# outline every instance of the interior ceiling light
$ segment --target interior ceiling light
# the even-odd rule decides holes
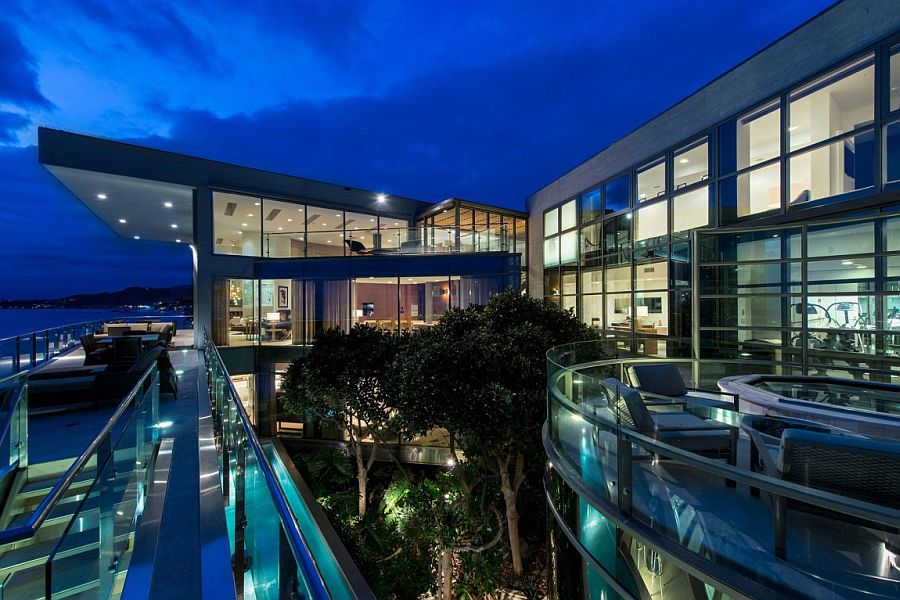
[[[97,198],[101,200],[105,200],[107,199],[107,195],[103,193],[100,193],[96,195]]]
[[[176,229],[178,228],[178,225],[176,224],[171,224],[171,228]]]
[[[249,225],[246,223],[242,223],[241,225],[242,227],[246,227]]]
[[[252,217],[254,216],[253,213],[249,213],[248,212],[247,217]]]
[[[168,201],[163,203],[164,207],[168,208],[172,208],[173,207],[173,203]]]
[[[254,205],[256,206],[260,206],[260,202],[255,202]]]
[[[126,219],[122,218],[123,219],[118,219],[118,222],[122,224],[125,224],[127,222]]]
[[[175,243],[181,243],[181,241],[183,240],[179,239],[174,240],[177,242]]]
[[[287,222],[292,222],[292,220],[293,219],[289,218],[288,217]]]
[[[141,239],[140,236],[136,235],[132,237],[134,238],[132,239],[139,240]]]
[[[683,158],[679,160],[679,163],[684,164],[688,163],[690,161],[686,158]]]

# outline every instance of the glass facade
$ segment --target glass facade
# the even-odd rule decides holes
[[[879,371],[882,379],[892,379],[897,305],[899,292],[900,257],[894,257],[880,231],[891,231],[890,219],[823,234],[808,225],[792,227],[782,224],[803,220],[810,207],[817,207],[820,220],[840,210],[842,201],[872,198],[876,204],[881,193],[900,189],[900,45],[882,44],[799,84],[615,175],[544,212],[544,296],[572,306],[582,321],[608,334],[622,349],[656,356],[745,359],[762,354],[785,369],[816,373],[817,369]],[[734,242],[735,264],[715,264],[703,258],[694,289],[694,242],[719,233],[725,227],[745,227],[741,243]],[[876,363],[834,360],[838,338],[844,339],[844,351],[890,360]],[[748,231],[755,219],[781,217],[781,226],[757,233]],[[873,333],[835,334],[825,330],[870,327]],[[580,210],[575,218],[561,219],[562,211]]]
[[[325,329],[337,327],[345,330],[360,322],[393,331],[406,331],[431,326],[450,308],[486,303],[490,296],[507,288],[519,286],[518,274],[495,274],[427,276],[369,276],[348,278],[254,279],[223,279],[215,281],[213,311],[213,339],[218,346],[277,345],[297,345],[310,344],[318,333]]]

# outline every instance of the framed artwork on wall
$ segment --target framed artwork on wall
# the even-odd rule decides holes
[[[277,307],[280,309],[289,307],[288,296],[288,286],[278,286],[278,293],[277,300],[278,298],[278,303]]]

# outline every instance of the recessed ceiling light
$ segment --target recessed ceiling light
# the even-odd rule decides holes
[[[118,222],[122,224],[123,224],[127,223],[126,219],[118,219]]]
[[[256,206],[260,206],[260,202],[255,202],[254,205]]]
[[[99,193],[101,194],[97,194],[96,197],[101,200],[105,200],[107,199],[107,195],[103,193]]]
[[[168,201],[166,202],[164,202],[164,207],[168,208],[172,208],[173,207],[173,203]]]
[[[277,229],[278,231],[282,231],[283,229],[283,227],[278,227]]]
[[[798,126],[792,126],[788,128],[789,133],[790,132],[792,132],[798,129]]]
[[[292,222],[292,220],[293,219],[289,218],[288,217],[287,222]]]
[[[856,268],[859,269],[864,269],[867,267],[864,265],[857,265]]]
[[[134,238],[133,239],[137,240],[141,239],[140,236],[136,235],[132,237]]]
[[[371,217],[370,222],[375,222],[375,220],[376,219],[372,218]]]
[[[176,224],[171,224],[171,228],[176,229],[178,228],[178,225]]]
[[[327,226],[327,224],[323,222],[322,225],[323,227]]]
[[[394,226],[398,226],[399,225],[398,222],[394,222],[393,224]]]
[[[302,213],[303,211],[302,207],[301,209],[297,209],[299,210],[297,211]]]
[[[842,262],[842,265],[849,266],[854,264],[854,262],[850,260],[847,260]]]
[[[183,240],[179,239],[174,240],[177,242],[175,243],[181,243],[181,241]]]
[[[339,214],[334,215],[338,218],[341,218],[341,215]]]
[[[685,158],[683,158],[679,160],[680,165],[681,164],[685,164],[689,162],[689,159]]]
[[[242,223],[241,225],[242,227],[246,227],[249,225],[246,223]]]
[[[252,217],[255,216],[251,213],[248,213],[247,216],[248,217]]]
[[[328,242],[329,244],[333,242],[331,240],[327,240],[327,244]]]

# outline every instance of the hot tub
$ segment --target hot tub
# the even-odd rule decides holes
[[[811,420],[835,427],[843,428],[866,436],[884,438],[900,441],[900,386],[860,380],[810,376],[747,375],[721,378],[718,383],[721,391],[740,395],[740,411],[752,414],[776,415]]]

